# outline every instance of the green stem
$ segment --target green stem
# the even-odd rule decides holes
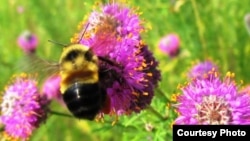
[[[162,115],[151,106],[147,106],[149,107],[147,109],[156,116],[160,119],[162,120],[166,120],[168,118],[166,117],[165,117]]]
[[[194,13],[197,29],[198,27],[198,32],[202,47],[203,56],[206,57],[206,44],[205,39],[203,34],[204,32],[204,28],[202,27],[204,27],[198,11],[197,5],[195,0],[191,0],[193,11],[194,9]]]
[[[49,109],[48,112],[54,115],[67,117],[72,118],[73,118],[73,116],[68,114],[63,113],[55,111]]]
[[[164,97],[164,98],[166,102],[167,103],[171,102],[170,101],[168,97],[166,95],[164,91],[163,93],[163,90],[159,88],[156,88],[157,93]]]

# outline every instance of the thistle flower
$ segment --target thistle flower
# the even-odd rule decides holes
[[[56,75],[53,75],[46,79],[44,83],[43,84],[41,92],[43,95],[47,97],[47,99],[51,101],[52,100],[56,100],[60,103],[62,104],[63,102],[62,96],[60,92],[60,83],[61,79],[60,76]]]
[[[80,43],[90,47],[96,55],[97,54],[100,58],[106,58],[104,59],[99,59],[100,81],[108,96],[110,109],[109,113],[113,113],[117,115],[128,114],[132,112],[138,112],[145,108],[150,104],[153,96],[154,95],[153,90],[160,79],[160,73],[157,68],[158,64],[152,54],[149,50],[146,44],[142,41],[140,33],[144,31],[137,13],[133,10],[118,4],[108,4],[102,7],[101,11],[96,11],[92,12],[87,20],[80,25],[81,29],[86,31],[82,39],[80,39]],[[72,39],[72,43],[77,43],[82,32]]]
[[[1,109],[1,114],[0,119],[4,126],[5,133],[9,136],[10,139],[16,139],[16,140],[20,139],[25,140],[29,138],[34,130],[39,126],[41,122],[45,120],[46,114],[45,110],[44,109],[47,102],[47,100],[39,94],[37,85],[35,80],[34,80],[30,78],[25,74],[21,74],[20,76],[16,76],[12,84],[9,85],[6,89],[4,93],[2,98]]]
[[[218,67],[212,62],[210,61],[203,61],[205,62],[200,62],[194,65],[189,72],[188,75],[189,78],[200,78],[207,77],[209,80],[210,75],[209,77],[210,73],[208,72],[213,71],[218,71]]]
[[[173,33],[169,34],[163,37],[159,42],[159,47],[162,52],[170,56],[171,58],[177,56],[179,54],[180,48],[180,40],[177,34]]]
[[[211,75],[210,79],[205,78],[201,79],[193,79],[192,82],[181,88],[183,94],[177,95],[177,101],[176,110],[179,115],[174,124],[222,124],[226,125],[231,124],[250,124],[250,95],[243,93],[239,93],[236,84],[232,79],[235,74],[228,72],[224,80],[222,80],[218,77],[217,72],[213,72],[213,75]]]
[[[25,31],[22,33],[21,34],[18,38],[17,42],[20,48],[26,53],[31,53],[35,52],[36,49],[38,44],[38,39],[34,33],[33,35],[30,31],[26,30],[28,31]]]

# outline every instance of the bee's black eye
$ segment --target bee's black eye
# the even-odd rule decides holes
[[[92,61],[93,54],[92,51],[88,50],[84,55],[84,58],[88,61]]]
[[[78,55],[78,51],[76,50],[74,50],[67,54],[66,58],[65,56],[65,60],[70,60],[71,61],[75,59]]]

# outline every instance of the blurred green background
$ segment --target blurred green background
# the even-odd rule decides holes
[[[138,7],[142,14],[140,18],[145,21],[144,25],[148,30],[142,36],[153,52],[160,63],[160,69],[162,73],[162,78],[151,105],[151,109],[142,111],[140,114],[134,114],[130,116],[124,116],[119,119],[118,123],[113,126],[111,124],[111,120],[101,123],[80,120],[72,118],[62,117],[53,115],[48,118],[48,120],[37,129],[31,138],[32,141],[48,141],[52,140],[71,141],[114,141],[118,140],[141,141],[163,141],[172,140],[172,133],[171,125],[175,117],[174,113],[166,107],[167,103],[167,99],[160,94],[164,93],[168,99],[171,94],[176,92],[177,85],[186,81],[186,74],[195,62],[210,59],[214,61],[219,67],[222,75],[229,71],[235,72],[237,81],[243,80],[246,86],[250,81],[250,69],[249,65],[250,55],[250,35],[247,31],[244,22],[244,15],[250,12],[250,0],[165,0],[145,1],[141,0],[127,3],[129,7]],[[66,44],[70,42],[70,38],[77,32],[77,26],[84,16],[91,12],[97,1],[84,0],[39,0],[35,1],[15,0],[2,0],[0,8],[0,72],[1,76],[0,81],[0,87],[2,91],[12,75],[21,70],[17,66],[17,62],[23,58],[23,51],[16,45],[17,38],[23,31],[28,29],[37,35],[39,39],[39,43],[37,53],[40,57],[50,60],[58,60],[62,49],[53,44],[48,42],[48,40],[54,40]],[[178,34],[181,40],[181,50],[180,55],[174,58],[170,58],[158,49],[158,43],[161,37],[169,33],[174,33]],[[55,110],[67,113],[67,109],[55,102],[51,104]],[[153,130],[146,130],[145,126],[152,125]],[[167,118],[163,120],[158,114]]]

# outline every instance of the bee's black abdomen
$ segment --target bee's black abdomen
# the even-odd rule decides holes
[[[102,94],[98,83],[88,84],[79,83],[75,83],[71,86],[64,92],[63,97],[64,101],[66,104],[68,108],[75,117],[85,119],[93,120],[98,112],[99,112],[102,106],[104,99],[103,94]]]

